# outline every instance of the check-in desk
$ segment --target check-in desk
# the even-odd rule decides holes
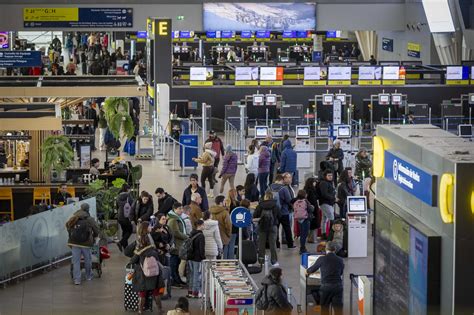
[[[318,257],[325,255],[322,253],[306,253],[301,256],[300,271],[300,302],[303,314],[307,314],[307,300],[308,296],[313,291],[319,290],[321,283],[321,275],[319,271],[307,277],[306,272],[307,268],[314,264]]]

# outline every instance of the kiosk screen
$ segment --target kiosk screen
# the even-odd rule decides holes
[[[351,214],[363,214],[367,213],[366,201],[366,197],[362,196],[349,196],[348,198],[347,196],[348,209],[348,213]]]
[[[296,129],[296,137],[303,138],[303,137],[306,138],[310,136],[310,133],[309,126],[297,126]]]
[[[263,138],[267,137],[268,133],[268,127],[264,126],[256,126],[255,128],[255,132],[256,138]]]
[[[468,124],[460,124],[462,125],[458,125],[458,134],[460,137],[471,138],[472,136],[472,125]]]

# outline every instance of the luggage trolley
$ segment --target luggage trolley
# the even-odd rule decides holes
[[[98,278],[101,278],[102,272],[102,258],[99,244],[100,243],[96,242],[91,249],[91,254],[92,268],[93,272],[95,270],[97,274]],[[70,273],[72,279],[73,277],[73,266],[72,261],[70,267]],[[84,269],[84,260],[81,256],[81,270]]]

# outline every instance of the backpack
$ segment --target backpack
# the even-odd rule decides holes
[[[308,207],[307,203],[305,199],[298,199],[300,200],[296,200],[293,205],[294,213],[294,218],[297,220],[304,220],[308,218]]]
[[[86,219],[82,218],[78,218],[76,222],[72,227],[70,231],[70,239],[73,243],[82,244],[80,243],[85,243],[89,241],[91,237],[91,229]]]
[[[151,256],[147,257],[145,257],[142,267],[143,274],[147,277],[154,277],[159,275],[159,267],[158,262],[155,257]]]
[[[260,310],[265,310],[269,307],[269,303],[267,295],[267,289],[268,285],[263,285],[262,287],[257,290],[255,304],[257,309]]]
[[[123,209],[124,217],[126,218],[130,218],[132,211],[132,206],[129,201],[129,197],[128,196],[125,205],[124,203]]]
[[[258,225],[260,230],[266,232],[270,231],[274,224],[274,221],[273,214],[272,210],[264,209],[263,208],[262,213]]]
[[[192,259],[193,254],[194,250],[193,244],[195,239],[200,235],[200,233],[196,233],[193,237],[186,239],[179,250],[179,258],[183,260],[188,260]]]
[[[270,192],[271,192],[273,196],[273,200],[277,201],[276,202],[276,204],[281,210],[281,206],[279,193],[283,188],[284,190],[284,186],[279,188],[278,190],[273,190],[270,185],[270,187],[266,190]]]

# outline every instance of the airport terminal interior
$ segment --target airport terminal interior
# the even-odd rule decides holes
[[[474,2],[470,0],[322,0],[315,1],[97,0],[0,0],[0,315],[136,314],[212,314],[216,315],[295,314],[425,315],[474,314],[474,154],[472,113],[474,108]]]

